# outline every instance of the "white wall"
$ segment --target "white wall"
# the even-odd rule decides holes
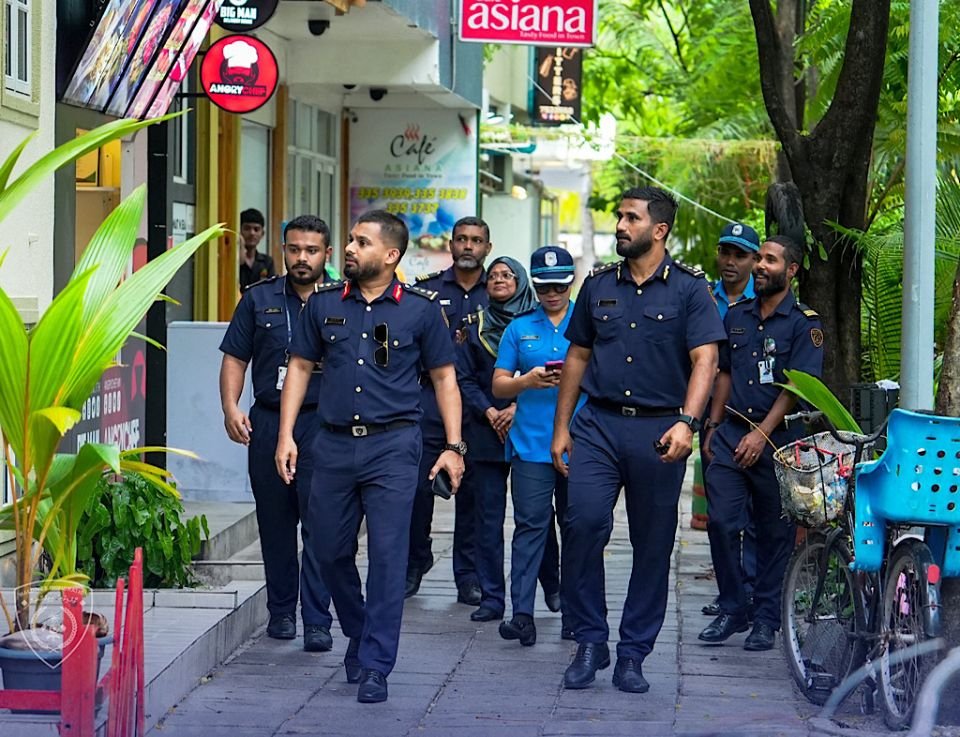
[[[0,269],[0,287],[20,305],[18,298],[35,299],[41,312],[51,300],[53,287],[54,180],[52,174],[30,193],[0,225],[0,251],[8,250],[5,262]],[[31,163],[54,148],[55,77],[55,15],[51,4],[43,3],[43,13],[41,18],[40,105],[39,131],[20,157],[21,164],[14,170],[13,180],[22,170],[24,164]],[[5,160],[9,154],[33,129],[0,118],[0,160]]]
[[[508,195],[500,195],[484,194],[482,200],[482,217],[490,226],[493,250],[488,262],[497,256],[510,256],[521,262],[525,267],[529,266],[530,254],[540,246],[538,233],[539,223],[538,199],[532,196],[522,200]]]

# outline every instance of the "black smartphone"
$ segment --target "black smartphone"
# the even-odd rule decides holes
[[[653,445],[656,453],[660,455],[664,455],[668,452],[670,445],[669,443],[662,443],[658,440],[655,440]]]
[[[558,372],[562,370],[564,365],[564,360],[553,360],[545,362],[544,366],[547,371],[553,371]]]
[[[447,472],[441,469],[434,478],[432,484],[432,491],[434,495],[443,499],[451,499],[453,492],[452,483]]]

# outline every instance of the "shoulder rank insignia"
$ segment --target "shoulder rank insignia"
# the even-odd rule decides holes
[[[675,260],[674,265],[679,269],[697,278],[705,278],[705,273],[702,269],[688,265],[680,261]]]
[[[800,302],[796,302],[795,305],[808,319],[812,320],[819,319],[819,314],[814,310],[808,306]]]
[[[335,281],[331,281],[325,282],[321,284],[316,284],[315,289],[315,293],[335,290],[340,289],[343,285],[343,280],[337,280]]]
[[[439,270],[434,272],[421,274],[416,276],[414,280],[415,283],[419,283],[425,281],[435,278],[439,276],[443,273],[443,270]]]
[[[611,262],[598,267],[591,270],[588,275],[588,278],[607,272],[618,267],[622,263],[619,261],[614,261],[616,262]]]
[[[274,275],[259,280],[246,286],[243,290],[245,292],[255,287],[266,284],[272,283],[281,277],[278,275]]]
[[[438,292],[413,285],[404,284],[402,288],[411,293],[416,294],[429,300],[435,300],[438,296]]]

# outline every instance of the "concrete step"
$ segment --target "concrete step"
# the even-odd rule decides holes
[[[265,581],[259,537],[249,545],[223,560],[194,560],[193,568],[199,578],[205,583],[212,586],[221,586],[228,581]]]
[[[197,560],[205,561],[214,560],[221,561],[229,558],[258,540],[258,531],[254,504],[242,502],[208,502],[184,501],[184,519],[202,514],[206,516],[210,533],[209,539],[203,542]]]

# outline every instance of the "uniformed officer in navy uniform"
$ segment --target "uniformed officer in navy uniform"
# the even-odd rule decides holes
[[[418,287],[437,292],[439,301],[449,322],[451,337],[458,341],[460,331],[465,325],[464,319],[482,309],[488,304],[484,263],[492,248],[488,226],[481,218],[463,217],[454,224],[449,247],[453,260],[453,265],[444,270],[417,276],[415,282]],[[434,508],[434,499],[428,478],[432,460],[443,448],[444,434],[432,383],[425,374],[421,379],[424,417],[421,426],[423,435],[424,449],[411,523],[409,560],[406,584],[406,596],[414,596],[419,589],[422,577],[434,565],[430,535]],[[455,523],[452,560],[455,584],[458,590],[458,602],[478,607],[482,599],[476,560],[477,556],[474,495],[470,483],[465,483],[455,499]]]
[[[780,600],[782,580],[795,536],[794,524],[783,518],[773,459],[773,451],[802,435],[803,427],[786,428],[784,418],[796,404],[795,396],[777,386],[787,382],[784,369],[794,369],[818,376],[822,369],[823,330],[816,312],[796,301],[789,285],[799,270],[803,254],[798,244],[784,235],[775,235],[762,244],[754,274],[756,298],[732,305],[724,321],[730,341],[721,350],[716,390],[705,446],[712,459],[706,480],[713,555],[723,564],[716,566],[720,615],[699,634],[700,641],[717,644],[747,629],[747,599],[739,563],[739,539],[744,523],[744,508],[751,499],[757,532],[757,575],[754,587],[754,626],[743,647],[755,651],[772,649],[780,622]]]
[[[565,609],[578,642],[577,654],[563,676],[565,688],[585,688],[595,680],[596,671],[610,665],[604,589],[603,550],[611,535],[613,509],[623,486],[633,551],[632,572],[623,612],[613,682],[621,691],[643,693],[649,689],[640,665],[652,649],[665,617],[670,561],[677,525],[677,508],[685,466],[717,370],[718,344],[726,336],[703,273],[673,260],[666,250],[666,240],[674,222],[677,203],[662,189],[647,187],[625,191],[617,213],[617,253],[625,259],[595,272],[583,283],[565,336],[571,341],[561,378],[551,454],[556,468],[569,476],[568,503],[561,576]],[[589,399],[569,425],[582,387]],[[569,468],[562,457],[569,453]]]
[[[224,354],[220,373],[220,392],[226,430],[231,439],[248,447],[249,472],[256,508],[270,616],[267,635],[279,639],[296,638],[296,608],[299,590],[304,628],[304,650],[323,651],[331,649],[329,595],[311,547],[306,512],[313,466],[307,440],[315,435],[320,424],[315,412],[320,386],[320,373],[312,371],[302,410],[296,419],[294,434],[306,451],[301,457],[299,478],[288,487],[276,474],[274,459],[280,415],[280,390],[288,360],[288,346],[307,301],[323,279],[326,260],[330,254],[329,229],[324,220],[308,215],[292,219],[284,228],[285,277],[271,277],[249,287],[242,296],[220,347]],[[248,418],[238,407],[247,365],[252,361],[254,402]],[[297,523],[303,523],[301,531],[304,544],[302,571],[297,560]]]
[[[387,700],[387,677],[395,664],[403,609],[410,522],[421,452],[419,372],[424,367],[435,385],[437,402],[446,434],[446,445],[434,460],[429,476],[446,473],[454,490],[460,485],[466,448],[460,434],[461,406],[454,365],[454,348],[436,293],[401,284],[394,272],[408,244],[408,230],[401,219],[380,209],[363,214],[352,228],[345,252],[344,281],[324,284],[310,301],[294,334],[289,367],[281,399],[281,417],[276,459],[277,472],[289,483],[299,474],[294,422],[306,394],[314,363],[324,361],[317,411],[321,422],[313,444],[316,466],[323,468],[323,477],[315,476],[311,489],[308,520],[323,574],[330,588],[342,630],[350,641],[344,661],[348,683],[360,683],[357,701],[368,703]],[[369,563],[364,601],[355,560],[357,535],[362,516],[366,518]]]

